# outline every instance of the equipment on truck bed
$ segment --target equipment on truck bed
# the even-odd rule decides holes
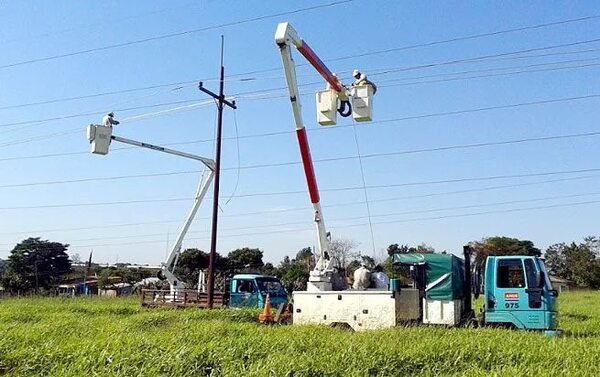
[[[173,272],[180,254],[183,240],[208,189],[214,176],[215,167],[215,163],[212,159],[151,144],[137,141],[113,135],[113,125],[120,124],[113,120],[114,113],[109,113],[104,118],[105,125],[96,125],[92,124],[87,127],[87,137],[91,147],[91,152],[95,154],[105,155],[109,153],[111,141],[115,141],[182,157],[188,158],[202,162],[206,168],[199,181],[193,205],[179,233],[177,238],[166,259],[161,265],[161,271],[169,283],[170,287],[170,293],[167,298],[176,302],[179,291],[181,292],[185,289],[185,285],[180,279],[175,276]]]

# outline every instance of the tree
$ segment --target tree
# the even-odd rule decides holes
[[[562,243],[551,245],[546,251],[546,264],[550,272],[558,276],[572,281],[578,285],[594,288],[600,287],[600,265],[598,239],[594,237],[586,237],[583,243],[576,244],[574,241],[569,245]]]
[[[13,293],[24,292],[34,290],[37,292],[41,289],[49,289],[55,287],[59,283],[61,276],[72,271],[71,266],[71,262],[66,252],[69,245],[43,240],[39,238],[29,238],[20,242],[13,248],[7,261],[2,279],[2,284],[4,288]]]
[[[209,262],[209,254],[196,248],[189,248],[180,253],[178,260],[177,266],[175,267],[174,274],[185,283],[186,283],[188,287],[192,287],[197,284],[200,270],[208,268]],[[227,269],[228,265],[228,260],[217,253],[216,252],[215,266],[217,270]]]
[[[310,247],[306,247],[297,252],[295,259],[291,259],[287,256],[282,260],[276,270],[275,275],[279,277],[282,281],[286,291],[291,292],[297,290],[306,290],[308,280],[310,271],[314,266],[314,256]]]
[[[342,268],[346,268],[352,259],[356,258],[360,254],[354,250],[358,244],[356,241],[345,239],[339,238],[341,239],[334,239],[330,241],[328,253],[330,258],[332,262],[332,267]]]
[[[532,241],[526,240],[521,240],[514,238],[497,236],[485,238],[480,241],[474,241],[469,243],[472,249],[474,261],[476,265],[482,266],[488,256],[517,255],[526,255],[541,256],[541,251],[535,247]]]
[[[236,268],[248,267],[252,268],[261,267],[264,265],[263,259],[263,251],[257,248],[251,248],[246,247],[238,249],[229,252],[227,259],[229,260],[230,266],[235,269]]]
[[[408,245],[400,245],[395,243],[388,246],[387,251],[388,255],[391,256],[398,253],[400,254],[413,253],[435,253],[435,249],[432,247],[424,243],[419,244],[415,248]]]

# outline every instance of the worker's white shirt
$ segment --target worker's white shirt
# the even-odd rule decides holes
[[[365,290],[369,287],[371,282],[370,279],[370,271],[366,268],[361,266],[361,267],[357,269],[354,273],[354,278],[353,289],[358,290]]]

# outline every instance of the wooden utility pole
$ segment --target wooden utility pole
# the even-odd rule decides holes
[[[220,168],[221,152],[222,126],[222,119],[224,104],[236,110],[235,101],[229,101],[225,99],[224,92],[224,66],[223,61],[224,39],[221,35],[220,83],[219,88],[219,95],[203,87],[203,83],[199,82],[199,90],[207,94],[216,100],[218,112],[217,119],[217,125],[215,145],[215,167],[212,216],[212,226],[209,259],[208,277],[207,286],[208,300],[207,304],[208,308],[213,308],[215,264],[216,254],[217,234],[219,199]]]

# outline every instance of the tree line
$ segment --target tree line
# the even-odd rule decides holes
[[[473,253],[472,257],[474,265],[482,265],[489,255],[528,255],[543,256],[550,274],[571,281],[574,285],[591,288],[600,288],[600,238],[592,236],[586,237],[582,242],[560,243],[549,246],[544,253],[531,241],[508,237],[496,236],[470,242]],[[0,263],[0,284],[7,293],[19,294],[52,292],[62,282],[82,279],[81,273],[73,270],[72,260],[67,253],[69,245],[38,238],[24,239],[11,250],[8,259]],[[216,254],[215,266],[222,276],[229,276],[235,273],[252,272],[276,276],[280,278],[288,292],[305,289],[309,274],[318,257],[310,247],[303,248],[291,257],[286,256],[276,265],[263,261],[263,251],[258,248],[243,247],[230,251],[226,256]],[[346,239],[332,239],[329,252],[332,267],[343,276],[349,277],[362,263],[372,268],[379,263],[389,276],[408,279],[408,269],[392,266],[392,255],[396,253],[436,253],[433,248],[425,244],[413,246],[397,243],[392,244],[378,256],[368,255],[360,251],[356,242]],[[199,271],[208,268],[209,253],[196,248],[188,248],[180,254],[175,274],[191,288],[197,287]],[[90,272],[95,273],[100,284],[107,285],[111,276],[118,276],[125,282],[133,283],[156,274],[147,269],[137,269],[106,267],[92,264]],[[163,288],[169,285],[158,285]]]

